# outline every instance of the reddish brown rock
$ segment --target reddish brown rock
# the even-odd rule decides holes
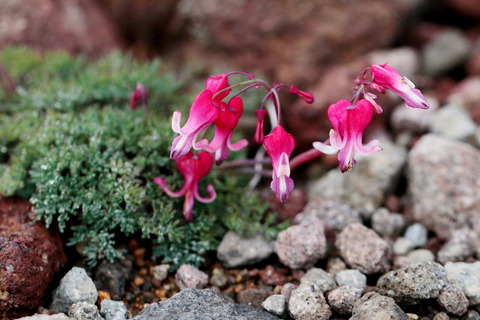
[[[299,85],[318,80],[327,66],[340,62],[353,60],[359,55],[375,48],[388,45],[395,36],[410,7],[405,1],[391,1],[371,0],[359,2],[328,0],[302,1],[303,0],[283,1],[269,0],[265,1],[209,0],[202,1],[190,0],[182,0],[179,9],[184,19],[190,22],[189,28],[193,40],[185,52],[198,56],[198,52],[192,47],[200,47],[205,52],[209,53],[207,62],[218,64],[218,54],[224,59],[225,55],[231,63],[250,70],[259,70],[276,80],[284,82],[293,82]]]
[[[27,45],[39,50],[52,49],[63,49],[75,54],[81,53],[93,56],[97,56],[119,48],[119,41],[112,23],[106,18],[101,8],[90,0],[34,0],[25,2],[20,0],[2,0],[0,15],[0,48],[9,45]]]
[[[34,221],[31,214],[31,207],[28,201],[7,199],[0,198],[0,311],[9,311],[17,309],[33,309],[42,305],[44,295],[60,265],[66,263],[66,258],[59,235],[51,232],[40,222]]]

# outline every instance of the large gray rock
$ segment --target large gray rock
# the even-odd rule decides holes
[[[289,226],[285,231],[280,232],[275,242],[274,249],[279,258],[280,261],[287,266],[293,269],[312,267],[318,259],[323,258],[326,253],[326,238],[324,232],[324,225],[322,221],[315,217],[312,216],[305,219],[298,225]]]
[[[445,269],[447,278],[450,283],[457,286],[466,296],[469,300],[470,305],[475,305],[480,304],[480,261],[472,263],[456,262],[447,262],[445,265]]]
[[[440,238],[449,238],[454,229],[472,228],[476,233],[480,233],[480,199],[479,195],[480,185],[480,170],[478,170],[478,159],[480,159],[480,151],[467,144],[432,134],[428,134],[419,139],[409,154],[408,168],[407,173],[409,181],[408,185],[413,217],[429,229],[433,230]]]
[[[53,293],[53,299],[50,308],[56,312],[60,312],[67,313],[72,305],[78,302],[85,302],[91,304],[95,304],[98,297],[98,293],[92,280],[83,268],[73,267],[62,279],[59,285]]]
[[[232,231],[228,231],[222,240],[217,250],[217,256],[226,268],[233,268],[253,264],[261,261],[269,257],[273,252],[273,243],[265,240],[260,234],[254,237],[243,237]]]
[[[392,250],[389,244],[381,238],[372,230],[359,223],[354,223],[347,226],[338,236],[335,245],[339,250],[340,255],[349,266],[358,270],[366,274],[371,274],[383,272],[390,270],[392,255]]]
[[[314,284],[310,283],[302,283],[298,288],[293,291],[289,300],[288,307],[289,314],[296,320],[328,320],[332,313],[327,303],[320,288]]]
[[[351,172],[343,173],[338,169],[331,170],[318,181],[313,184],[309,189],[309,198],[313,199],[318,195],[338,202],[347,204],[356,210],[360,211],[365,217],[369,217],[384,201],[385,194],[390,191],[394,186],[406,161],[407,155],[406,149],[395,145],[385,139],[381,139],[381,145],[384,150],[375,154],[367,156],[356,155],[357,163]]]
[[[251,320],[255,319],[262,320],[278,320],[279,318],[269,313],[246,304],[237,304],[230,302],[218,292],[210,289],[185,289],[167,300],[162,302],[153,303],[145,307],[137,316],[132,319],[137,320],[208,320]]]
[[[398,302],[413,304],[418,303],[422,300],[426,299],[437,298],[440,292],[448,283],[444,267],[437,263],[429,261],[414,263],[400,269],[389,272],[380,277],[377,283],[378,292],[383,295],[388,296],[394,299]]]
[[[371,292],[366,294],[358,301],[354,304],[352,312],[352,317],[348,320],[393,320],[391,319],[400,320],[406,320],[410,319],[405,313],[395,302],[392,298],[386,297],[374,292]]]

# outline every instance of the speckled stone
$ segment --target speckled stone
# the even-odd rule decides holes
[[[296,320],[325,320],[329,319],[332,313],[326,301],[320,288],[314,284],[310,283],[304,283],[292,292],[288,305],[289,314]]]
[[[335,275],[335,279],[337,283],[339,286],[343,285],[347,285],[351,287],[360,288],[358,289],[365,290],[367,287],[367,279],[365,275],[358,270],[354,269],[349,269],[351,270],[344,270],[339,272]]]
[[[71,306],[68,313],[69,316],[76,320],[103,320],[103,318],[101,317],[97,308],[94,304],[92,304],[85,302],[77,302],[72,305]]]
[[[427,243],[428,237],[428,231],[425,227],[425,226],[420,223],[414,223],[406,228],[404,235],[405,238],[409,240],[413,243],[415,247],[421,247]]]
[[[461,262],[465,260],[469,255],[473,253],[473,248],[470,244],[469,234],[472,232],[468,229],[463,229],[452,232],[451,238],[440,248],[437,254],[437,258],[439,262],[444,264],[449,261],[454,262]]]
[[[189,288],[203,289],[208,283],[208,275],[196,268],[190,265],[184,264],[178,269],[175,275],[175,283],[181,291],[182,290]]]
[[[400,235],[405,225],[405,220],[402,214],[397,213],[393,213],[389,212],[387,208],[380,208],[373,213],[371,217],[371,221],[372,229],[376,231],[380,236],[384,236],[393,237]]]
[[[307,271],[304,276],[300,279],[301,283],[312,283],[318,286],[321,290],[324,293],[331,290],[337,286],[334,275],[329,273],[324,270],[320,268],[312,268]]]
[[[263,301],[262,306],[265,310],[281,318],[285,318],[287,313],[287,300],[285,296],[281,294],[276,294],[270,296]]]
[[[371,274],[385,272],[391,268],[392,250],[389,244],[381,238],[372,230],[359,223],[354,223],[347,226],[338,236],[335,244],[338,249],[340,254],[346,263],[352,268],[357,269],[365,274]]]
[[[418,303],[422,300],[426,299],[437,298],[440,292],[448,283],[444,267],[437,263],[429,261],[430,262],[420,262],[411,264],[403,268],[389,272],[380,277],[377,283],[378,293],[391,297],[396,301],[412,304]]]
[[[234,268],[259,262],[269,257],[273,252],[273,243],[264,239],[260,234],[253,237],[243,237],[232,231],[228,231],[224,236],[217,250],[217,256],[226,268]]]
[[[439,238],[448,239],[455,229],[470,228],[480,235],[480,198],[477,193],[480,188],[480,170],[478,170],[478,159],[480,159],[480,150],[474,148],[467,144],[432,134],[428,134],[421,137],[410,152],[408,164],[407,175],[409,181],[408,188],[409,200],[412,204],[412,210],[413,218],[420,222],[427,228],[433,230]]]
[[[401,308],[397,305],[393,299],[379,294],[374,292],[371,292],[366,294],[359,300],[355,303],[352,312],[352,317],[348,320],[393,320],[391,319],[400,320],[409,320],[409,318]]]
[[[447,312],[451,314],[458,315],[462,315],[466,313],[469,305],[469,301],[465,295],[457,286],[453,285],[446,285],[441,291],[437,299],[440,306]]]
[[[315,217],[312,216],[305,219],[298,225],[294,225],[279,233],[274,245],[274,249],[281,262],[285,265],[293,269],[305,268],[312,267],[318,259],[323,258],[326,253],[326,239],[324,231],[324,225],[322,221]]]
[[[351,314],[353,309],[354,303],[360,299],[363,289],[355,288],[347,285],[343,285],[327,293],[327,299],[328,303],[332,309],[342,314]]]
[[[480,304],[480,261],[472,263],[456,262],[447,262],[445,265],[445,269],[448,281],[452,284],[455,285],[465,294],[469,301],[470,305],[475,305]]]

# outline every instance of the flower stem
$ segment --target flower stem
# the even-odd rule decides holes
[[[318,157],[323,154],[323,153],[313,148],[300,154],[294,157],[290,162],[290,169],[292,169],[292,170],[302,164],[310,161]]]

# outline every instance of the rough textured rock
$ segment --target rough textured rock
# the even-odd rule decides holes
[[[325,232],[333,231],[334,232],[339,232],[347,225],[354,222],[362,222],[359,212],[347,205],[318,196],[307,203],[303,211],[295,217],[294,221],[299,222],[309,216],[314,216],[323,221],[325,226]]]
[[[359,223],[354,223],[347,226],[338,236],[335,245],[339,250],[341,256],[349,266],[358,270],[366,274],[371,274],[383,272],[390,270],[392,254],[392,250],[389,244],[381,238],[372,230]]]
[[[19,318],[16,320],[72,320],[72,318],[71,318],[66,315],[62,313],[58,313],[58,314],[49,315],[41,314],[33,314],[35,315]]]
[[[103,320],[103,319],[100,315],[97,308],[94,304],[92,304],[85,302],[75,302],[70,308],[68,314],[71,317],[76,320]]]
[[[304,283],[292,292],[288,305],[289,314],[296,320],[327,320],[332,314],[320,288],[314,284],[310,283]]]
[[[354,305],[352,312],[352,316],[349,320],[393,320],[391,319],[400,320],[408,320],[409,318],[405,313],[395,302],[392,298],[386,297],[374,292],[371,292],[366,294],[358,301]]]
[[[324,225],[322,221],[315,217],[309,217],[301,221],[300,225],[295,225],[288,227],[285,231],[280,232],[275,242],[274,249],[281,262],[292,269],[305,268],[311,267],[318,259],[324,257],[326,252],[326,240],[324,232]]]
[[[319,287],[323,293],[331,290],[337,286],[334,275],[327,272],[320,268],[313,268],[308,270],[304,276],[300,280],[301,284],[306,283],[312,283]]]
[[[274,294],[269,297],[262,302],[262,307],[267,311],[281,318],[285,318],[287,313],[287,298],[282,294]]]
[[[437,298],[440,292],[448,283],[444,267],[437,263],[429,261],[410,264],[406,267],[389,272],[380,277],[377,283],[378,292],[383,295],[388,296],[394,299],[398,302],[403,302],[412,304],[420,302],[419,300]]]
[[[469,301],[465,295],[457,286],[453,285],[446,285],[441,291],[437,299],[440,306],[447,312],[451,314],[458,315],[462,315],[466,313],[469,305]]]
[[[468,142],[469,141],[473,141],[477,127],[476,125],[465,108],[458,104],[450,104],[443,107],[437,111],[429,127],[431,132],[450,138]]]
[[[447,278],[451,285],[455,285],[465,294],[469,301],[470,305],[475,305],[480,304],[480,261],[474,263],[454,262],[447,262],[445,265],[445,270]]]
[[[440,238],[448,238],[455,229],[466,228],[472,228],[476,233],[480,233],[480,217],[478,213],[480,209],[480,197],[477,196],[480,189],[480,172],[478,168],[478,159],[480,159],[480,151],[466,144],[431,134],[422,137],[415,145],[410,153],[407,173],[409,181],[409,193],[412,206],[413,217],[428,228],[434,230]]]
[[[462,230],[457,230],[453,232],[450,239],[441,247],[437,253],[437,259],[440,263],[444,264],[449,261],[454,262],[460,262],[465,260],[469,255],[473,253],[473,249],[470,243],[469,234],[472,232],[467,229]],[[476,237],[473,234],[472,237]]]
[[[204,1],[182,0],[179,9],[184,18],[191,22],[189,29],[193,38],[190,42],[197,44],[212,55],[211,62],[216,60],[211,51],[228,52],[232,61],[246,69],[260,70],[274,79],[280,79],[288,83],[298,83],[305,80],[310,81],[318,79],[319,71],[337,62],[350,60],[374,48],[382,47],[391,42],[408,10],[412,8],[408,3],[401,1],[392,1],[387,4],[378,0],[369,0],[361,4],[349,2],[328,0],[278,2],[273,0],[259,2],[251,0],[240,2],[233,0],[222,1],[210,0]],[[377,18],[361,21],[350,17],[374,16]],[[199,53],[189,45],[188,51]],[[382,30],[380,35],[377,30]]]
[[[234,232],[229,230],[222,240],[217,250],[217,256],[226,268],[233,268],[256,263],[268,258],[273,252],[273,243],[265,240],[263,236],[259,235],[251,238],[242,237]]]
[[[465,35],[460,30],[453,28],[447,28],[440,32],[429,42],[424,47],[422,53],[422,57],[425,73],[432,76],[437,76],[455,67],[466,60],[471,49],[471,45]]]
[[[27,309],[34,309],[41,305],[45,294],[61,264],[66,263],[66,258],[61,240],[58,234],[47,229],[42,223],[35,221],[31,215],[31,206],[27,201],[4,199],[0,196],[0,311],[4,311],[22,308]]]
[[[248,320],[252,319],[265,320],[278,320],[279,318],[267,312],[245,304],[237,304],[230,302],[219,293],[213,290],[207,289],[185,289],[175,295],[171,298],[165,301],[151,304],[145,307],[140,314],[133,318],[135,320],[171,320],[173,316],[178,320],[196,320],[200,319],[209,320],[219,319],[230,320]]]
[[[79,53],[98,56],[119,48],[120,44],[113,26],[96,4],[90,0],[39,0],[26,2],[19,0],[3,0],[0,15],[0,48],[9,45],[27,45],[39,50],[52,49],[63,49],[75,54]]]
[[[338,285],[340,286],[345,285],[363,290],[367,289],[367,279],[365,275],[358,270],[354,269],[349,269],[351,270],[344,270],[339,272],[335,275],[335,279]]]
[[[181,291],[188,288],[194,288],[201,289],[205,287],[208,283],[208,275],[205,273],[190,265],[184,264],[178,269],[175,275],[175,283]]]
[[[73,267],[62,279],[59,285],[53,293],[53,299],[50,308],[56,312],[61,312],[68,313],[69,307],[78,302],[85,302],[91,304],[95,304],[98,297],[98,293],[92,280],[83,268]]]
[[[381,139],[380,144],[385,150],[366,157],[359,155],[357,161],[356,165],[351,172],[344,174],[338,169],[331,170],[318,181],[313,184],[309,190],[309,198],[313,200],[318,193],[324,197],[338,202],[347,204],[367,217],[377,209],[378,209],[384,200],[386,192],[390,190],[398,178],[402,168],[406,161],[407,154],[405,149],[389,142],[385,139]]]
[[[371,219],[372,229],[376,231],[380,236],[384,236],[393,237],[400,235],[403,230],[405,224],[405,220],[403,215],[398,213],[393,213],[389,212],[387,208],[381,208],[372,213]]]
[[[123,320],[127,318],[127,309],[125,305],[122,301],[116,301],[108,299],[105,299],[101,301],[100,315],[106,320]]]
[[[327,295],[327,299],[328,303],[332,309],[342,314],[351,314],[353,309],[354,303],[360,299],[363,290],[358,288],[352,287],[347,285],[343,285],[331,291]]]

